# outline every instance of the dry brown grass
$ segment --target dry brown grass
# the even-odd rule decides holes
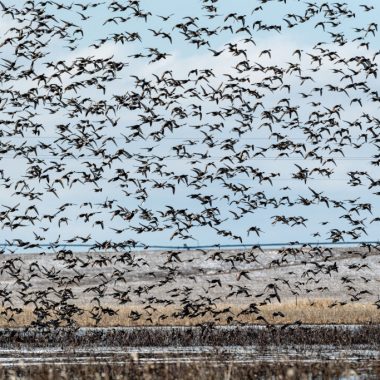
[[[335,304],[334,300],[326,298],[312,300],[312,305],[310,300],[302,299],[297,302],[293,301],[275,305],[266,305],[262,310],[262,314],[267,318],[270,323],[290,323],[299,320],[307,324],[359,324],[380,323],[380,312],[375,305],[368,303],[351,303],[344,305],[337,304],[336,306],[330,307]],[[279,317],[275,318],[271,314],[279,310],[285,314],[284,318]]]
[[[174,316],[180,309],[173,306],[158,308],[149,315],[142,305],[119,306],[104,305],[117,310],[117,316],[104,315],[98,324],[91,318],[90,309],[87,305],[82,307],[85,311],[82,315],[78,316],[75,320],[79,327],[106,327],[153,326],[192,326],[203,323],[214,322],[219,325],[225,325],[232,322],[227,320],[228,316],[233,316],[233,321],[250,324],[264,324],[265,320],[271,324],[285,324],[300,321],[304,324],[367,324],[380,323],[380,312],[375,305],[368,303],[353,303],[342,305],[338,303],[334,306],[334,300],[326,298],[311,300],[306,299],[266,305],[260,307],[260,314],[238,315],[247,305],[236,305],[218,304],[215,312],[230,307],[230,313],[221,314],[214,317],[209,314],[203,316],[179,318]],[[21,314],[14,316],[15,321],[9,322],[4,318],[0,319],[0,327],[24,327],[29,325],[35,318],[31,308],[26,308]],[[136,312],[143,315],[137,320],[133,320],[130,312]],[[276,312],[282,312],[284,316],[274,316]],[[266,320],[256,319],[260,315]],[[166,315],[164,319],[159,317]]]

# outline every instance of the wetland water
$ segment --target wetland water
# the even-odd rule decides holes
[[[192,347],[119,347],[77,348],[73,349],[36,347],[29,349],[0,349],[0,369],[5,373],[20,373],[19,379],[27,379],[32,371],[39,371],[44,368],[55,373],[62,371],[66,373],[84,371],[89,374],[103,372],[105,368],[115,372],[120,371],[126,373],[145,373],[148,367],[151,372],[155,367],[159,373],[176,370],[180,371],[195,370],[205,373],[209,371],[232,374],[230,378],[241,378],[240,373],[244,377],[253,372],[257,378],[265,378],[269,374],[274,373],[273,379],[281,378],[296,379],[302,373],[302,379],[319,379],[330,378],[342,380],[365,379],[378,379],[380,362],[380,351],[370,346],[360,345],[348,348],[337,348],[331,345],[297,345],[290,347],[269,346],[265,348],[256,346]],[[327,373],[320,372],[329,368]]]
[[[177,327],[83,328],[76,330],[63,330],[44,332],[34,330],[10,329],[0,330],[0,367],[5,371],[13,370],[30,371],[44,367],[68,371],[72,368],[82,368],[86,371],[96,371],[100,368],[110,368],[114,371],[144,371],[148,368],[171,369],[185,368],[207,371],[211,368],[222,373],[232,371],[232,378],[239,378],[241,374],[264,376],[272,370],[277,373],[287,373],[295,369],[307,374],[306,378],[365,379],[377,379],[380,372],[380,350],[379,335],[380,327],[368,325],[332,326],[328,325],[316,326],[309,325],[281,330],[281,327],[271,329],[261,326]],[[322,372],[326,368],[332,369],[327,375]]]
[[[349,348],[339,348],[329,345],[308,346],[299,345],[291,347],[285,347],[271,346],[264,348],[256,346],[194,347],[119,347],[77,348],[73,349],[57,348],[46,348],[38,347],[27,349],[0,349],[0,366],[28,365],[38,365],[42,363],[59,365],[76,364],[81,364],[85,365],[93,363],[100,364],[121,364],[127,361],[132,360],[141,365],[148,363],[160,363],[169,364],[205,362],[216,365],[230,363],[240,364],[265,363],[290,363],[294,362],[301,363],[311,363],[335,361],[362,363],[380,362],[380,351],[370,346],[364,346],[360,345]]]

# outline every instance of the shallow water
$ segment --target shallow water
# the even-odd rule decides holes
[[[118,364],[132,359],[142,364],[149,363],[171,363],[207,362],[211,364],[226,363],[248,364],[257,363],[276,363],[280,362],[289,363],[295,362],[302,363],[313,363],[334,361],[353,362],[380,362],[380,351],[368,346],[357,346],[349,348],[338,348],[331,346],[303,346],[277,347],[273,346],[264,348],[256,346],[236,346],[214,347],[209,346],[195,347],[144,347],[122,348],[109,347],[87,348],[79,348],[68,350],[56,347],[21,349],[0,349],[0,366],[10,366],[23,364],[28,365],[47,363],[60,365],[65,364],[89,364],[93,362],[97,364],[103,363]]]
[[[0,329],[2,344],[0,351],[0,366],[7,369],[28,368],[39,370],[38,366],[45,365],[61,370],[68,367],[77,366],[83,369],[91,368],[96,372],[99,365],[106,365],[105,368],[124,368],[130,365],[143,369],[153,365],[174,367],[179,364],[196,368],[212,367],[223,372],[226,367],[241,368],[265,367],[270,370],[288,369],[293,366],[305,368],[308,379],[315,378],[309,370],[314,367],[323,368],[330,364],[341,364],[338,375],[334,371],[334,379],[346,380],[351,379],[378,379],[380,364],[380,346],[377,339],[379,332],[371,327],[361,325],[319,326],[303,326],[284,331],[288,337],[298,333],[308,338],[300,344],[296,339],[293,344],[286,340],[280,344],[256,344],[255,338],[244,340],[245,344],[233,345],[226,340],[227,336],[239,334],[243,337],[253,332],[269,332],[270,338],[273,331],[264,326],[219,326],[206,329],[204,334],[216,334],[220,339],[216,339],[218,346],[209,345],[212,340],[200,339],[204,331],[198,327],[165,327],[81,328],[65,335],[65,329],[46,333],[36,330],[10,329]],[[364,344],[352,344],[355,340],[338,340],[336,345],[334,336],[363,335],[363,328],[365,335],[373,338],[360,341]],[[332,339],[325,339],[328,344],[312,343],[310,335],[315,327],[317,334]],[[187,331],[192,331],[191,339],[187,339]],[[346,367],[349,372],[342,372]]]

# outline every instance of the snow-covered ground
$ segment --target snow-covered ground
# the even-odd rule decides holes
[[[62,259],[63,255],[52,253],[43,255],[33,254],[22,254],[2,255],[0,262],[0,272],[1,288],[11,292],[11,297],[14,304],[22,305],[22,298],[29,297],[38,290],[59,289],[70,288],[79,303],[84,304],[97,297],[105,302],[117,305],[119,302],[115,295],[115,290],[128,293],[128,304],[154,304],[151,297],[176,303],[184,293],[190,299],[195,299],[201,296],[209,297],[224,304],[237,304],[263,301],[272,293],[274,284],[281,301],[297,298],[328,298],[350,302],[375,302],[379,298],[380,272],[380,252],[373,250],[369,252],[363,248],[325,250],[321,252],[305,249],[301,251],[251,250],[165,251],[138,251],[126,254],[113,252],[91,253],[74,253]],[[241,287],[245,288],[248,292],[235,293]],[[0,303],[5,296],[0,293]]]

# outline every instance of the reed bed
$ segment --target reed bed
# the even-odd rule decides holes
[[[182,327],[140,327],[75,329],[63,328],[49,330],[29,329],[8,329],[0,330],[0,346],[7,349],[36,347],[44,349],[51,347],[73,350],[77,348],[88,348],[94,352],[101,347],[117,347],[121,348],[136,347],[194,347],[259,346],[263,348],[274,346],[286,347],[295,345],[314,346],[318,349],[318,345],[330,345],[347,349],[360,345],[364,345],[380,351],[380,324],[370,325],[350,326],[344,325],[292,326],[287,327],[279,326],[264,327],[255,325],[241,326],[220,326],[206,325]]]

